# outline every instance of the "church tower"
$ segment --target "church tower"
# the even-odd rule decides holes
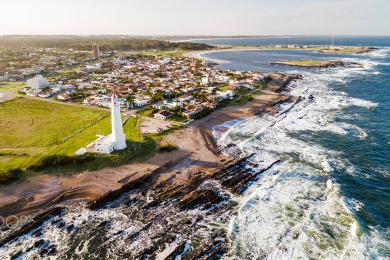
[[[121,150],[127,147],[125,134],[123,132],[122,120],[121,118],[120,107],[116,93],[115,92],[112,94],[111,101],[111,114],[112,132],[111,136],[113,145],[114,146],[114,150]]]

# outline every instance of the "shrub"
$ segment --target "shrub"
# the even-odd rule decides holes
[[[80,165],[84,163],[92,160],[95,159],[95,156],[91,154],[85,154],[82,156],[72,156],[64,155],[58,154],[60,155],[51,155],[44,157],[39,160],[33,165],[28,168],[30,170],[42,170],[49,167],[59,166],[72,165]]]
[[[170,152],[178,148],[177,147],[175,144],[165,143],[167,144],[163,144],[159,147],[159,151],[162,152]]]

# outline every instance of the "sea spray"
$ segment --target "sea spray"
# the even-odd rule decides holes
[[[310,143],[300,136],[316,132],[328,132],[338,135],[352,135],[360,139],[367,138],[367,133],[359,126],[335,120],[347,106],[358,106],[370,109],[377,107],[377,103],[350,97],[345,93],[330,88],[330,83],[347,84],[350,77],[374,72],[375,63],[362,60],[363,67],[323,71],[319,73],[304,72],[306,78],[300,82],[291,84],[289,88],[289,94],[304,97],[304,101],[290,109],[288,103],[280,107],[278,114],[255,117],[242,121],[239,125],[231,124],[230,129],[216,137],[220,146],[225,147],[229,144],[237,144],[242,154],[256,153],[253,158],[258,163],[264,165],[274,159],[282,159],[283,163],[265,175],[245,193],[238,216],[231,222],[229,231],[232,239],[232,255],[259,258],[276,259],[301,258],[337,258],[341,256],[360,260],[366,257],[369,250],[364,244],[364,237],[358,235],[358,223],[342,197],[339,185],[327,177],[336,168],[346,168],[345,172],[353,173],[353,167],[339,152],[325,149],[314,143]],[[230,149],[236,156],[236,147],[225,149],[228,154]],[[314,96],[314,101],[309,101],[308,95]],[[282,113],[288,109],[288,113]]]

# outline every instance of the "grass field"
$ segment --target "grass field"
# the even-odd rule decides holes
[[[14,89],[21,87],[23,87],[27,84],[24,82],[0,82],[0,92],[5,91],[11,90]]]
[[[346,65],[341,61],[331,60],[328,60],[330,61],[325,60],[289,60],[285,61],[271,62],[271,64],[283,65],[310,68],[319,68],[338,67]]]
[[[39,165],[48,157],[60,155],[69,160],[79,148],[84,147],[95,140],[98,132],[105,135],[111,133],[110,116],[108,111],[97,110],[23,98],[18,98],[0,104],[0,181],[5,181],[14,177],[16,172],[20,173]],[[130,118],[123,127],[128,140],[128,148],[120,152],[105,156],[87,154],[88,160],[81,160],[83,164],[76,163],[72,165],[61,165],[62,167],[55,167],[49,170],[71,170],[94,169],[106,166],[119,164],[126,161],[138,159],[142,160],[155,151],[156,145],[153,139],[143,137],[139,131],[140,119],[136,118]]]
[[[185,52],[189,52],[188,51],[180,49],[176,49],[172,50],[164,50],[166,51],[158,50],[152,50],[137,52],[144,55],[154,55],[162,57],[178,57],[182,56]]]
[[[152,117],[154,113],[155,113],[159,110],[152,108],[154,107],[147,107],[142,109],[138,111],[137,110],[137,114],[148,117]]]

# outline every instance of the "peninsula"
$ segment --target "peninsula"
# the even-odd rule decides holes
[[[338,60],[331,61],[317,60],[290,60],[286,61],[282,61],[272,62],[269,64],[277,65],[292,66],[296,67],[311,68],[329,68],[335,67],[356,66],[361,66],[361,64],[353,62],[346,62]]]

